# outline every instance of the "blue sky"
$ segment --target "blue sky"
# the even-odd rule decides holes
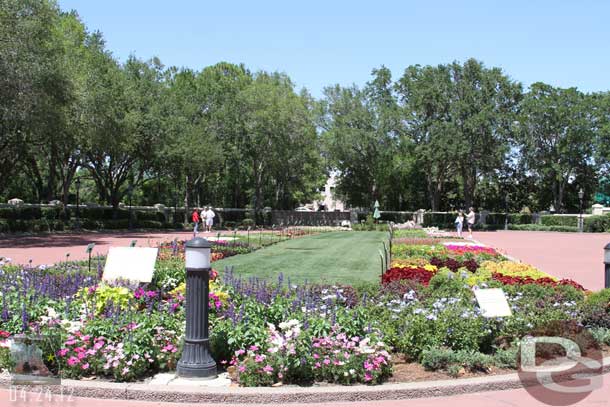
[[[286,72],[299,87],[306,87],[318,98],[324,87],[333,83],[362,85],[369,80],[371,70],[383,64],[391,69],[396,79],[411,64],[438,64],[475,57],[489,66],[499,66],[514,79],[528,85],[538,80],[562,87],[575,86],[584,91],[610,90],[610,2],[601,0],[509,1],[386,1],[331,0],[275,1],[137,0],[58,0],[62,9],[76,9],[89,29],[102,31],[109,49],[122,61],[131,53],[141,58],[159,57],[165,65],[185,66],[197,70],[220,61],[242,62],[252,70],[276,70]]]

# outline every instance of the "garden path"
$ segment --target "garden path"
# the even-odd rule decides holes
[[[572,233],[521,231],[498,231],[494,232],[474,232],[474,239],[526,263],[534,265],[547,273],[560,278],[566,278],[574,280],[591,290],[598,290],[603,288],[604,284],[603,248],[610,240],[610,233]]]
[[[33,265],[57,263],[66,259],[66,253],[70,253],[70,260],[84,260],[88,258],[85,249],[89,243],[95,243],[96,245],[93,251],[93,256],[106,254],[110,246],[129,246],[133,240],[137,240],[137,246],[147,247],[154,246],[157,242],[170,241],[176,238],[184,240],[192,237],[194,233],[187,231],[173,231],[169,232],[128,232],[106,233],[72,233],[30,236],[8,236],[0,238],[0,257],[6,257],[11,259],[13,263],[26,264],[31,259]],[[217,232],[210,233],[199,233],[199,236],[215,236]]]

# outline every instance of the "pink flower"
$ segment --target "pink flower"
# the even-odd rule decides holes
[[[90,337],[90,335],[86,335],[81,338],[82,340],[82,341],[86,342],[89,341]]]
[[[76,344],[77,341],[74,339],[72,339],[67,341],[66,340],[65,345],[71,346],[75,344]]]
[[[235,351],[235,355],[238,356],[242,355],[246,353],[246,351],[242,349]]]
[[[69,350],[65,348],[61,348],[63,349],[60,349],[58,353],[59,355],[59,356],[63,357],[67,354]]]
[[[263,369],[263,371],[267,373],[269,375],[273,372],[274,368],[269,365],[266,365]]]
[[[149,298],[155,298],[157,296],[157,292],[155,291],[146,291],[146,296]]]
[[[242,365],[241,364],[238,368],[239,372],[242,373],[246,371],[246,367]]]
[[[102,341],[98,341],[93,345],[94,349],[98,350],[102,348],[104,346],[104,342]]]
[[[255,345],[253,345],[249,347],[249,350],[255,352],[259,350],[259,347]]]
[[[330,360],[328,359],[324,359],[324,362],[323,360],[324,365],[328,365],[330,364]]]
[[[82,370],[87,370],[89,367],[90,366],[89,363],[86,363],[81,366]]]
[[[313,356],[314,359],[319,359],[320,356],[316,353],[314,353]]]
[[[265,356],[263,355],[256,355],[255,358],[255,362],[260,363],[264,361],[265,360]]]
[[[126,367],[122,369],[122,374],[124,375],[128,373],[129,373],[129,368]]]
[[[138,287],[134,292],[134,297],[137,299],[139,299],[145,295],[145,294],[144,290],[140,287]]]
[[[364,369],[367,371],[369,371],[373,370],[374,365],[369,362],[370,361],[365,361],[363,365],[364,365]]]
[[[67,363],[70,367],[77,365],[79,363],[79,359],[73,356],[72,356],[68,359]]]
[[[316,369],[321,368],[321,364],[318,362],[316,362],[314,366]]]
[[[86,358],[86,354],[83,352],[79,352],[77,355],[78,359],[80,360]]]
[[[371,374],[367,372],[366,374],[365,372],[365,375],[364,380],[368,382],[369,380],[370,382],[373,378]]]

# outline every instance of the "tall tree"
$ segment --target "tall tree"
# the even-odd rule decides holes
[[[498,68],[486,68],[481,62],[471,59],[462,64],[456,63],[451,64],[450,69],[453,89],[451,103],[451,120],[454,126],[457,146],[456,158],[459,164],[465,207],[473,206],[478,180],[483,176],[491,174],[504,163],[509,152],[509,141],[512,136],[519,102],[522,96],[521,84],[513,81]]]
[[[393,188],[390,184],[399,140],[399,118],[389,70],[384,67],[373,71],[373,80],[362,90],[355,86],[343,88],[338,85],[324,89],[325,97],[321,104],[321,113],[319,125],[323,131],[324,143],[330,170],[338,170],[338,192],[353,206],[370,207],[376,199],[385,200]]]
[[[98,54],[96,60],[97,70],[90,75],[88,85],[94,90],[89,101],[89,112],[96,124],[90,129],[86,152],[86,165],[95,183],[101,199],[116,208],[127,192],[127,183],[137,187],[147,179],[146,175],[154,161],[155,153],[162,150],[161,142],[163,141],[159,102],[161,91],[160,80],[162,67],[155,61],[146,63],[131,57],[122,68],[107,54]]]
[[[451,116],[451,103],[453,92],[450,71],[446,66],[440,65],[436,67],[429,66],[423,67],[417,65],[408,67],[396,85],[402,108],[402,116],[408,136],[404,143],[412,143],[412,149],[416,165],[424,170],[430,207],[435,211],[439,210],[444,196],[446,186],[455,176],[457,169],[456,157],[457,143],[456,136],[457,130]]]
[[[558,88],[542,83],[534,83],[530,88],[521,106],[520,122],[522,149],[521,154],[528,169],[538,175],[541,190],[550,190],[555,211],[564,212],[566,188],[592,164],[596,134],[591,99],[574,88],[564,89]]]
[[[238,144],[244,161],[250,168],[251,183],[253,190],[253,207],[258,212],[273,199],[265,199],[265,187],[270,185],[280,194],[274,194],[276,201],[286,200],[292,186],[295,182],[293,175],[298,173],[298,177],[319,179],[319,155],[317,151],[317,137],[310,113],[303,99],[294,92],[294,85],[284,74],[271,74],[262,71],[256,75],[253,83],[241,92],[239,100],[242,111],[243,132]],[[313,191],[313,183],[305,183],[311,186]]]

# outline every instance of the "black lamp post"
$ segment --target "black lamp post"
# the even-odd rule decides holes
[[[129,200],[129,229],[131,230],[133,225],[132,222],[132,203],[133,187],[130,183],[127,190],[127,192]]]
[[[605,275],[605,281],[604,287],[606,288],[610,288],[610,243],[608,243],[604,248],[604,253]]]
[[[80,177],[77,177],[75,181],[76,191],[76,228],[80,230],[80,213],[79,204],[80,204],[79,200],[80,190],[81,184]]]
[[[185,243],[186,272],[186,330],[184,347],[181,358],[177,365],[177,376],[197,378],[214,378],[217,374],[216,363],[210,355],[209,338],[209,323],[208,319],[209,305],[209,281],[211,244],[203,238],[197,237]]]
[[[579,201],[579,232],[583,232],[584,227],[583,216],[583,205],[584,191],[581,187],[578,193]]]
[[[505,210],[505,221],[504,230],[508,230],[509,211],[508,206],[508,202],[509,198],[508,193],[507,193],[504,198]]]

